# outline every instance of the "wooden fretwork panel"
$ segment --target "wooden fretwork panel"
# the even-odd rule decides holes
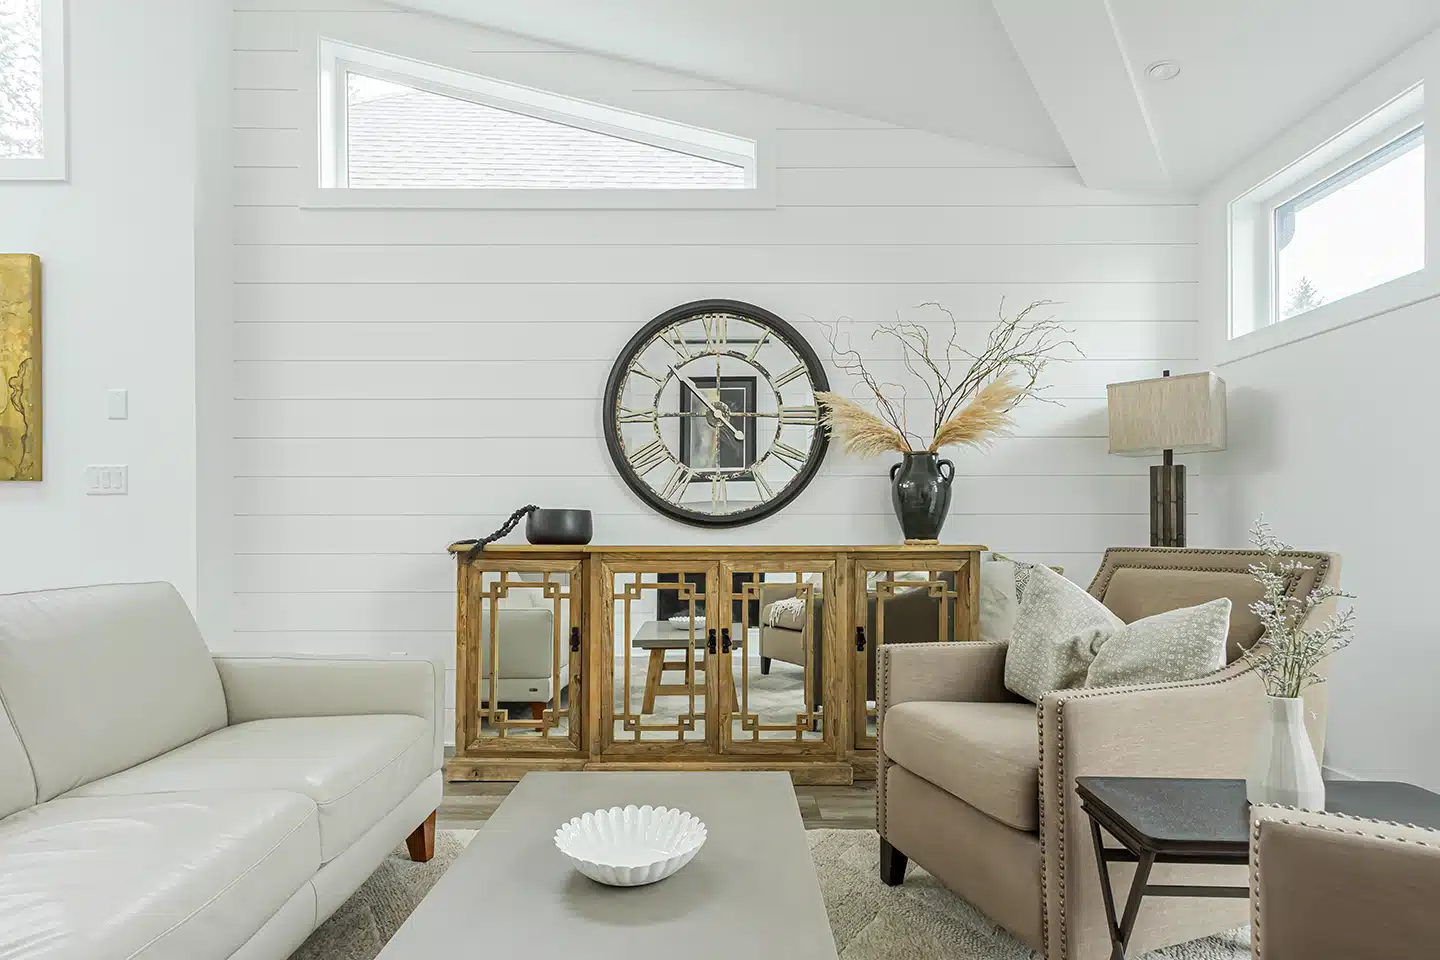
[[[713,754],[716,728],[711,711],[721,625],[709,623],[707,612],[724,609],[716,595],[718,566],[711,564],[604,563],[600,563],[598,573],[602,608],[598,626],[605,631],[599,663],[608,676],[602,678],[601,724],[602,752],[609,755]],[[657,610],[679,611],[660,621]],[[719,619],[728,624],[728,615]]]
[[[885,644],[908,643],[962,642],[975,639],[973,611],[978,610],[978,573],[966,556],[947,557],[929,556],[921,568],[911,560],[858,558],[852,572],[851,633],[853,657],[853,747],[862,750],[876,749],[876,663],[879,649]]]
[[[464,756],[500,756],[516,753],[578,753],[584,735],[582,681],[584,636],[582,563],[578,559],[563,562],[487,561],[483,554],[473,564],[461,566],[457,659],[457,754]]]
[[[731,585],[728,608],[740,611],[740,618],[721,639],[722,667],[717,671],[718,699],[723,706],[720,726],[721,748],[726,753],[753,755],[836,755],[837,732],[843,729],[845,700],[844,665],[839,646],[845,596],[838,582],[836,562],[822,558],[779,560],[737,558],[722,565],[721,583]]]

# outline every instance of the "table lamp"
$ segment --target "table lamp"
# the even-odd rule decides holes
[[[1127,456],[1162,456],[1162,464],[1150,467],[1151,546],[1184,547],[1186,543],[1185,467],[1174,463],[1174,452],[1188,453],[1224,450],[1226,445],[1225,381],[1209,371],[1172,377],[1167,369],[1162,377],[1107,385],[1109,453]]]

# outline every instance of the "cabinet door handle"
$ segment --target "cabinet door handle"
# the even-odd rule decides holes
[[[711,655],[716,653],[716,630],[712,628],[708,630],[708,651]]]
[[[721,628],[721,652],[728,654],[731,650],[731,643],[730,632],[728,628]]]
[[[856,648],[857,652],[863,652],[866,648],[865,628],[862,626],[856,626]]]
[[[572,626],[570,637],[570,648],[572,652],[579,653],[581,645],[581,630],[579,626]]]

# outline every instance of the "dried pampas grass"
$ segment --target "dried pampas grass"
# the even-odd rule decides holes
[[[941,425],[928,449],[933,452],[950,445],[986,446],[1013,426],[1011,411],[1024,392],[1006,377],[993,381],[980,390],[971,402],[957,414]]]
[[[864,457],[870,457],[889,452],[909,453],[913,450],[904,435],[851,399],[832,392],[818,392],[815,397],[823,406],[822,423],[840,443],[845,452]]]

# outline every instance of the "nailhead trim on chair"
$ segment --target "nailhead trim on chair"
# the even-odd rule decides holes
[[[1226,684],[1252,673],[1255,668],[1247,667],[1220,677],[1212,673],[1209,678],[1165,684],[1153,684],[1083,690],[1053,699],[1056,724],[1058,775],[1062,789],[1068,781],[1065,765],[1064,736],[1064,707],[1071,700],[1087,699],[1158,690],[1187,689]],[[1041,758],[1039,781],[1041,800],[1039,814],[1042,892],[1042,938],[1049,958],[1050,924],[1048,872],[1046,855],[1045,808],[1046,766],[1044,762],[1044,744],[1045,732],[1043,701],[1037,712]],[[1065,910],[1066,795],[1063,791],[1059,798],[1057,816],[1059,848],[1057,874],[1059,889],[1057,906],[1060,920],[1060,954],[1052,960],[1062,960],[1068,954],[1068,925]],[[1224,673],[1234,667],[1233,662],[1216,673]]]
[[[1102,596],[1114,574],[1122,569],[1151,569],[1206,573],[1242,571],[1228,571],[1220,568],[1199,566],[1176,566],[1168,564],[1156,564],[1128,563],[1123,566],[1118,565],[1106,570],[1111,553],[1152,553],[1172,556],[1182,551],[1187,555],[1220,556],[1244,556],[1258,559],[1264,556],[1263,552],[1256,550],[1223,550],[1155,547],[1113,547],[1106,550],[1099,569],[1088,590],[1094,596]],[[1323,580],[1328,571],[1330,560],[1329,555],[1298,551],[1287,551],[1279,556],[1308,561],[1313,561],[1314,578],[1317,583]]]
[[[1297,825],[1310,829],[1364,838],[1385,840],[1397,843],[1433,849],[1440,849],[1440,843],[1388,836],[1324,824],[1280,818],[1272,820],[1255,819],[1252,824],[1252,840],[1251,847],[1253,854],[1250,870],[1252,896],[1251,901],[1251,926],[1252,948],[1256,957],[1260,956],[1261,944],[1259,890],[1260,866],[1259,839],[1262,825],[1267,822]],[[1440,831],[1412,824],[1361,817],[1335,812],[1326,812],[1326,816],[1355,822],[1389,826],[1401,826],[1424,830],[1440,839]],[[1261,806],[1295,812],[1311,812],[1293,806],[1265,804]]]

